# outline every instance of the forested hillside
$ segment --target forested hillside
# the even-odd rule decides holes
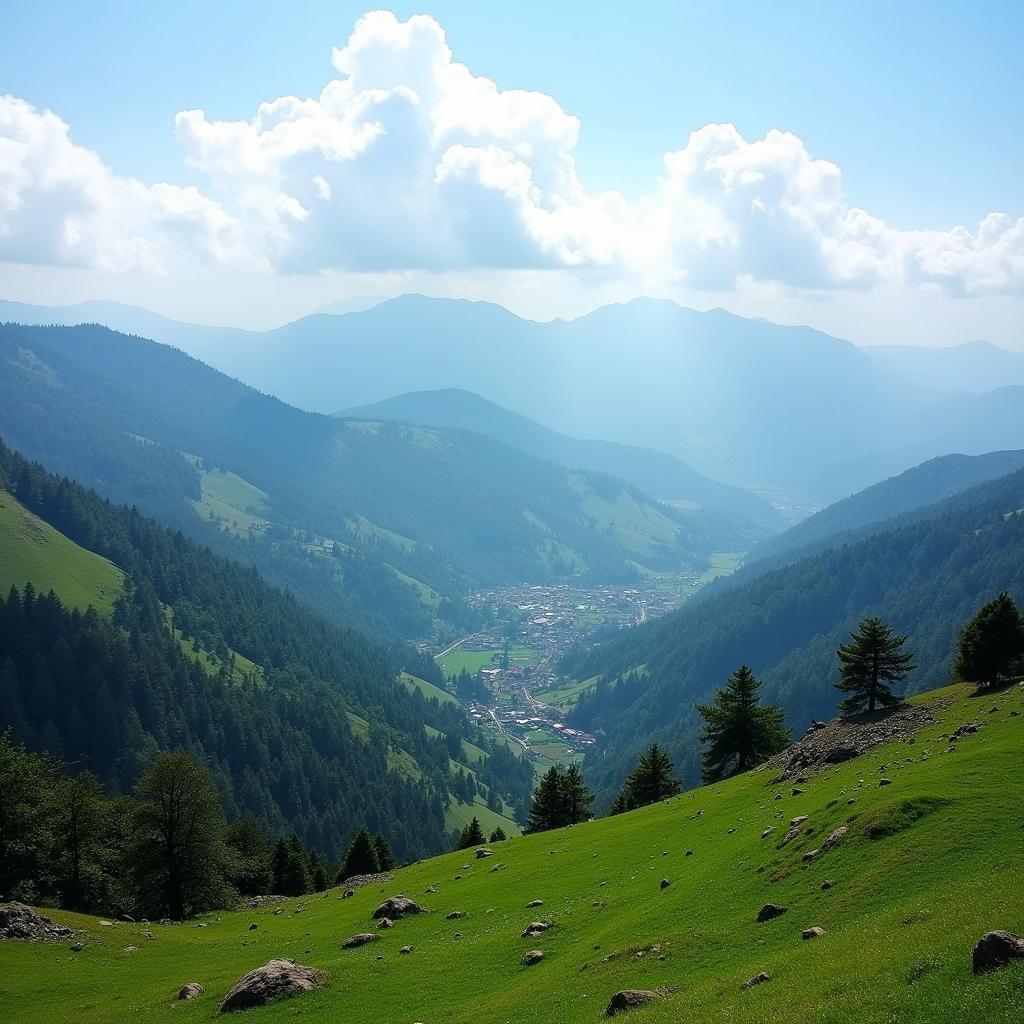
[[[955,633],[978,606],[1006,589],[1019,601],[1024,597],[1024,471],[1018,471],[917,511],[865,537],[757,576],[755,565],[745,580],[728,584],[657,622],[632,630],[614,642],[581,654],[567,664],[581,680],[599,674],[600,684],[576,706],[571,722],[607,737],[600,751],[587,762],[590,778],[606,800],[643,745],[655,738],[665,744],[690,781],[699,775],[696,741],[700,723],[694,709],[743,662],[764,678],[764,696],[787,709],[790,724],[799,731],[813,718],[830,718],[837,703],[835,651],[864,615],[877,615],[908,636],[918,667],[908,680],[908,692],[920,692],[949,678]]]
[[[343,420],[302,412],[235,382],[173,349],[97,327],[39,328],[0,326],[0,430],[17,448],[119,500],[132,503],[267,573],[338,621],[414,636],[426,631],[435,617],[459,621],[459,598],[469,585],[578,577],[608,581],[634,578],[640,567],[655,571],[704,566],[711,550],[737,550],[749,533],[731,520],[663,507],[627,484],[603,475],[565,469],[471,433],[364,420]]]
[[[312,846],[331,858],[361,822],[384,833],[403,859],[447,847],[452,807],[479,794],[522,807],[532,786],[532,767],[469,727],[458,702],[426,699],[420,689],[399,682],[400,668],[440,681],[432,662],[406,649],[389,650],[312,614],[294,598],[267,585],[256,572],[219,557],[129,508],[112,505],[78,484],[52,476],[0,444],[0,487],[8,487],[4,506],[38,518],[59,533],[67,545],[105,559],[124,572],[125,585],[110,614],[69,608],[63,565],[23,558],[25,546],[37,543],[43,531],[5,531],[0,537],[0,563],[31,564],[35,579],[11,588],[0,609],[0,728],[11,727],[17,740],[94,771],[112,791],[125,791],[158,750],[188,749],[214,771],[230,816],[251,812],[273,833],[293,828]],[[465,738],[484,748],[487,758],[469,775],[451,760]]]

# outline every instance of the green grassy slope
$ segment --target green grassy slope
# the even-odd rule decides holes
[[[495,857],[481,861],[457,852],[400,870],[394,882],[340,901],[338,891],[289,903],[281,916],[268,909],[208,916],[204,927],[151,925],[152,941],[140,936],[141,926],[54,912],[54,918],[84,930],[85,951],[72,955],[65,946],[0,942],[0,997],[6,1021],[213,1021],[219,1000],[243,972],[282,955],[329,971],[327,989],[253,1012],[252,1020],[411,1022],[597,1022],[614,992],[627,987],[679,986],[676,994],[628,1017],[639,1022],[716,1021],[811,1021],[823,1024],[956,1021],[960,1024],[1016,1022],[1024,996],[1024,962],[977,979],[969,968],[972,945],[989,928],[1024,931],[1024,848],[1019,795],[1024,785],[1024,715],[1024,688],[979,698],[958,686],[923,698],[952,700],[912,744],[897,742],[811,778],[798,797],[763,770],[628,815],[495,845]],[[401,921],[377,943],[357,950],[341,950],[344,938],[371,926],[370,913],[381,898],[403,890],[435,913]],[[784,826],[794,815],[807,815],[812,833],[781,849],[761,831]],[[851,828],[842,844],[805,867],[800,857],[844,822]],[[944,735],[970,719],[985,725],[948,752]],[[194,1002],[174,1004],[176,989],[196,979],[208,993]],[[767,924],[755,923],[758,910],[766,901],[784,904],[789,913]],[[556,927],[537,940],[519,938],[527,922],[552,919]],[[518,961],[530,947],[545,950],[545,961],[528,969]],[[772,979],[747,992],[739,986],[762,970]],[[823,926],[823,937],[802,942],[801,929]],[[444,920],[451,909],[468,914],[458,921]],[[878,787],[881,765],[893,785]],[[415,948],[409,957],[397,953],[407,942]],[[543,908],[526,910],[532,899],[543,899]]]
[[[31,581],[37,592],[44,593],[52,589],[67,606],[83,610],[91,605],[102,613],[111,613],[123,586],[123,573],[108,560],[79,546],[22,506],[10,493],[0,490],[0,588],[5,593],[12,585],[20,588]]]

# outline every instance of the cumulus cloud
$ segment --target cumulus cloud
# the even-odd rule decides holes
[[[163,183],[147,186],[134,179],[116,176],[97,154],[71,142],[68,125],[52,112],[40,110],[13,96],[0,96],[0,261],[97,267],[112,270],[159,270],[169,252],[184,250],[214,262],[233,262],[244,258],[239,225],[217,204],[194,187],[180,187]]]
[[[346,43],[331,52],[337,76],[315,98],[282,97],[261,103],[248,121],[216,121],[201,110],[181,111],[174,122],[187,162],[205,177],[203,191],[117,179],[96,155],[73,144],[60,118],[9,98],[0,115],[0,257],[88,263],[112,267],[156,263],[171,246],[219,261],[248,259],[284,272],[586,268],[707,289],[730,289],[745,281],[775,282],[801,288],[836,289],[891,284],[934,285],[954,293],[1024,289],[1024,220],[992,213],[974,230],[897,230],[847,201],[839,166],[811,155],[798,135],[774,130],[748,141],[730,124],[709,124],[692,133],[682,148],[666,155],[648,196],[632,203],[616,192],[590,193],[582,185],[574,158],[581,124],[545,93],[501,88],[454,59],[440,24],[427,15],[401,21],[388,11],[374,11],[359,19]]]

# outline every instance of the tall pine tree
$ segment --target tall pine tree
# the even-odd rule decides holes
[[[955,671],[958,678],[987,686],[995,683],[1001,675],[1008,674],[1024,655],[1024,619],[1008,593],[1004,592],[986,604],[965,624],[958,637]]]
[[[742,665],[716,694],[712,705],[698,704],[697,711],[707,722],[700,736],[701,742],[710,744],[702,754],[702,776],[705,782],[713,782],[751,769],[785,747],[790,735],[783,725],[785,714],[778,706],[760,704],[758,690],[761,684],[747,665]]]
[[[381,869],[376,844],[367,829],[363,826],[358,830],[350,843],[337,875],[337,881],[341,884],[345,879],[358,875],[379,873]]]
[[[837,654],[841,667],[841,680],[835,684],[839,691],[850,695],[838,705],[844,713],[856,713],[865,709],[872,713],[877,706],[888,707],[900,703],[900,699],[892,693],[891,686],[901,681],[914,669],[913,654],[904,650],[908,637],[900,635],[875,616],[861,619],[858,629],[852,634],[850,642],[838,648]]]
[[[644,753],[627,778],[622,791],[612,806],[611,813],[619,813],[652,804],[680,793],[682,788],[680,782],[673,774],[674,766],[664,749],[655,742]]]

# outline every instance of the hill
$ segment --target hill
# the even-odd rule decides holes
[[[19,528],[0,531],[0,566],[17,566],[30,577],[0,599],[0,732],[10,727],[17,741],[73,764],[89,766],[111,792],[128,792],[157,750],[189,749],[213,771],[230,817],[254,814],[272,834],[293,830],[331,859],[362,822],[387,834],[399,856],[412,857],[446,848],[462,807],[493,794],[498,807],[520,815],[533,785],[533,767],[470,726],[462,706],[437,686],[442,680],[430,660],[407,648],[388,649],[316,616],[291,596],[266,584],[256,572],[224,559],[125,507],[114,506],[77,484],[51,476],[0,443],[0,499],[5,525],[13,521]],[[460,752],[470,742],[478,753],[471,780],[451,761],[450,749]],[[63,602],[94,607],[80,615]]]
[[[310,316],[262,333],[190,327],[145,315],[145,335],[179,346],[223,371],[302,408],[324,412],[361,406],[401,393],[457,388],[479,394],[568,436],[599,438],[669,453],[713,479],[774,493],[780,503],[825,505],[928,458],[958,450],[970,454],[1024,446],[1024,395],[996,397],[938,390],[848,342],[805,327],[785,326],[715,310],[697,313],[666,301],[644,299],[602,308],[572,321],[531,322],[493,304],[405,295],[360,312]],[[11,308],[8,315],[44,320],[73,320],[93,315],[120,329],[139,330],[142,314],[119,307],[97,310],[84,311]]]
[[[1024,386],[1024,352],[1012,351],[981,340],[947,347],[905,346],[901,345],[864,347],[866,354],[885,370],[899,375],[906,381],[939,390],[982,393],[1010,385]]]
[[[970,950],[983,933],[998,928],[1024,932],[1024,888],[1012,883],[1024,869],[1015,794],[1024,783],[1021,753],[1024,692],[1018,688],[978,699],[962,686],[924,696],[933,717],[919,732],[811,776],[798,796],[764,769],[628,814],[494,845],[494,858],[478,861],[459,852],[400,869],[392,882],[358,889],[344,901],[339,893],[202,918],[201,927],[113,922],[55,911],[52,918],[79,930],[82,952],[67,954],[61,944],[0,942],[7,1021],[32,1024],[43,1018],[82,1021],[212,1019],[225,992],[246,972],[282,955],[327,972],[326,988],[252,1012],[262,1020],[371,1020],[385,1024],[441,1020],[457,1024],[491,1020],[523,1024],[598,1022],[613,994],[622,989],[662,989],[665,996],[634,1015],[644,1021],[712,1020],[887,1024],[897,1017],[907,1024],[954,1020],[967,1024],[1011,1024],[1024,998],[1024,963],[975,977]],[[381,899],[403,891],[433,912],[397,921],[378,941],[358,949],[339,948],[344,937],[375,928],[370,915]],[[200,981],[206,993],[193,1002],[175,1004],[174,994],[187,981]],[[805,855],[842,827],[847,829],[833,849],[805,862]],[[533,918],[553,923],[538,939],[519,936]],[[793,842],[780,847],[780,838],[793,817],[806,815]],[[951,743],[948,737],[963,723],[983,720],[980,730]],[[788,910],[767,924],[755,919],[769,901]],[[527,968],[519,961],[533,947],[545,953],[542,962]],[[769,979],[747,990],[743,983],[764,972]],[[800,938],[809,927],[824,931],[811,941]]]
[[[255,565],[338,621],[412,637],[431,631],[436,616],[458,622],[458,600],[469,586],[582,577],[605,581],[635,578],[638,572],[704,567],[712,550],[742,550],[750,531],[724,516],[672,509],[613,477],[582,471],[571,471],[469,432],[359,419],[341,420],[300,411],[229,378],[174,349],[98,327],[46,328],[0,326],[0,431],[20,450],[98,489],[114,500],[129,502],[231,555]]]
[[[865,489],[822,510],[776,537],[765,539],[747,556],[748,565],[766,557],[777,563],[780,557],[830,545],[839,536],[935,503],[983,482],[1005,475],[1024,467],[1024,451],[1001,451],[976,456],[952,455],[938,457]]]
[[[750,520],[766,529],[779,529],[785,520],[767,501],[747,491],[709,479],[671,455],[651,449],[626,446],[606,441],[568,437],[474,394],[456,388],[435,391],[409,393],[342,412],[338,416],[402,421],[468,430],[553,463],[579,469],[591,470],[620,478],[660,500],[693,504],[708,510],[728,512]]]
[[[785,707],[791,726],[801,730],[813,718],[828,718],[835,707],[836,650],[864,615],[878,615],[908,636],[919,667],[908,681],[909,692],[918,692],[948,679],[956,631],[979,607],[1004,589],[1024,600],[1024,473],[1023,469],[866,531],[867,535],[766,572],[753,565],[744,576],[692,601],[682,609],[569,660],[566,665],[581,680],[601,672],[603,681],[576,705],[569,721],[591,732],[603,730],[608,737],[584,766],[592,783],[608,801],[645,744],[657,739],[665,744],[688,780],[699,777],[695,740],[701,726],[693,704],[705,700],[744,662],[763,678],[766,698]]]

